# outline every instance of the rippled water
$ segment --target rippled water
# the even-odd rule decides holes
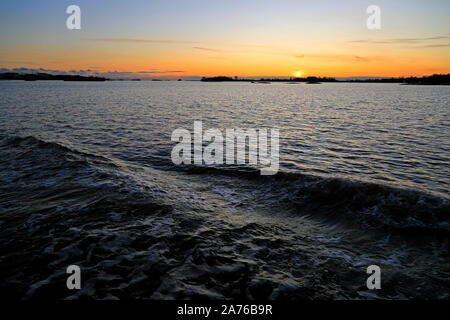
[[[85,295],[96,298],[259,298],[282,299],[309,298],[400,298],[422,297],[449,298],[450,267],[448,262],[450,133],[449,88],[437,86],[403,86],[396,84],[329,84],[315,85],[177,82],[116,82],[92,83],[0,81],[0,245],[1,289],[19,297],[77,297]],[[203,128],[275,128],[280,130],[280,171],[276,176],[262,177],[248,166],[224,166],[218,167],[174,166],[170,159],[172,131],[177,128],[193,129],[193,120],[203,120]],[[79,264],[83,271],[83,289],[75,294],[65,289],[65,268],[70,264]],[[366,268],[371,264],[381,265],[383,272],[383,290],[375,292],[366,289]]]

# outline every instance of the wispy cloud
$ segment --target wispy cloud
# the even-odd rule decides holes
[[[140,74],[159,74],[176,73],[183,73],[186,71],[178,70],[167,70],[165,71],[153,70],[151,71],[139,71],[135,73]]]
[[[9,64],[24,65],[28,65],[32,66],[34,65],[38,65],[38,63],[29,61],[14,61],[2,60],[1,59],[0,64]]]
[[[160,71],[156,70],[153,70],[149,71],[139,71],[135,73],[144,74],[149,74],[160,73]]]
[[[193,47],[193,49],[206,51],[213,52],[223,52],[223,50],[209,48],[201,47]]]
[[[231,47],[240,48],[274,48],[274,46],[270,45],[251,44],[241,43],[215,42],[217,41],[202,41],[182,40],[160,39],[145,39],[123,38],[89,38],[84,40],[101,42],[120,43],[131,43],[154,44],[171,44],[176,45],[180,44],[191,45],[210,45]],[[196,46],[200,50],[209,48],[198,47]],[[217,49],[210,49],[211,50],[219,50]]]
[[[354,60],[362,62],[367,62],[371,61],[371,59],[366,57],[356,56],[352,57],[354,58]]]
[[[298,55],[294,56],[297,58],[306,59],[310,58],[311,59],[316,59],[330,61],[341,61],[362,62],[368,62],[376,60],[381,60],[381,58],[377,57],[367,57],[355,55],[337,54],[300,54],[302,55]]]
[[[146,39],[140,39],[120,38],[91,38],[86,40],[101,42],[123,43],[147,43],[174,44],[198,44],[203,42],[192,41],[172,40],[168,40]]]
[[[73,69],[68,71],[63,70],[40,68],[31,68],[21,67],[19,68],[0,68],[0,73],[10,72],[27,74],[32,73],[44,73],[56,75],[71,75],[94,76],[100,76],[108,78],[134,78],[136,77],[145,78],[154,76],[169,77],[174,74],[184,73],[186,71],[180,70],[145,70],[136,72],[128,71],[116,71],[118,70],[101,72],[93,68],[95,67],[90,67],[87,69],[83,69],[77,70]]]
[[[419,46],[422,47],[436,48],[443,47],[449,47],[450,45],[450,43],[445,43],[447,44],[432,44]]]
[[[356,43],[377,44],[421,44],[424,46],[442,46],[442,43],[437,43],[429,44],[429,42],[433,42],[442,40],[446,40],[450,39],[450,35],[445,35],[441,36],[424,37],[414,38],[403,38],[381,39],[377,40],[369,39],[363,39],[348,41],[351,43]]]
[[[71,74],[75,72],[84,72],[84,70],[78,70],[80,71],[74,70],[66,71],[53,69],[39,68],[38,68],[16,67],[18,68],[0,68],[0,72],[4,72],[25,73],[38,73],[59,74]]]

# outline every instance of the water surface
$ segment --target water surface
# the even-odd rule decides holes
[[[448,264],[450,131],[449,98],[450,88],[442,86],[404,86],[396,84],[329,84],[315,85],[178,82],[111,82],[97,83],[0,81],[0,225],[1,287],[19,297],[53,296],[61,298],[85,296],[97,298],[248,298],[290,299],[303,298],[401,298],[422,297],[448,298],[450,269]],[[218,167],[174,166],[170,160],[172,130],[179,128],[193,129],[193,120],[203,120],[203,128],[275,128],[280,130],[280,173],[271,177],[263,177],[249,166],[222,166]],[[84,288],[75,294],[65,289],[65,268],[70,264],[79,264],[83,270]],[[373,263],[383,269],[383,290],[375,293],[366,289],[366,267]]]

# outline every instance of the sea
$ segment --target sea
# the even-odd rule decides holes
[[[450,233],[450,87],[363,83],[331,83],[315,84],[177,81],[108,81],[104,82],[24,81],[0,81],[0,293],[8,298],[103,299],[247,299],[253,300],[348,299],[450,299],[449,237]],[[252,164],[224,164],[218,165],[174,164],[171,159],[173,131],[179,128],[193,131],[194,121],[202,121],[203,128],[279,129],[279,172],[266,177]],[[81,271],[81,290],[69,290],[66,285],[69,265],[79,266]],[[381,269],[381,289],[368,289],[368,267],[375,265]]]

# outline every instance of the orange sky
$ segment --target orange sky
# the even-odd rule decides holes
[[[349,0],[342,5],[329,1],[317,2],[301,1],[232,1],[216,4],[199,0],[190,2],[191,7],[179,2],[177,6],[157,1],[150,6],[148,2],[133,1],[127,6],[112,5],[104,7],[80,0],[83,21],[81,30],[68,30],[65,26],[65,6],[43,1],[39,6],[30,1],[28,6],[0,4],[0,25],[1,29],[0,68],[40,68],[65,71],[75,70],[79,73],[102,74],[117,71],[117,77],[178,77],[223,75],[244,77],[273,76],[327,76],[340,77],[363,76],[396,76],[427,75],[435,73],[450,73],[450,25],[447,18],[448,3],[436,0],[425,6],[419,1],[380,2],[383,22],[381,30],[368,30],[366,26],[366,3]]]

